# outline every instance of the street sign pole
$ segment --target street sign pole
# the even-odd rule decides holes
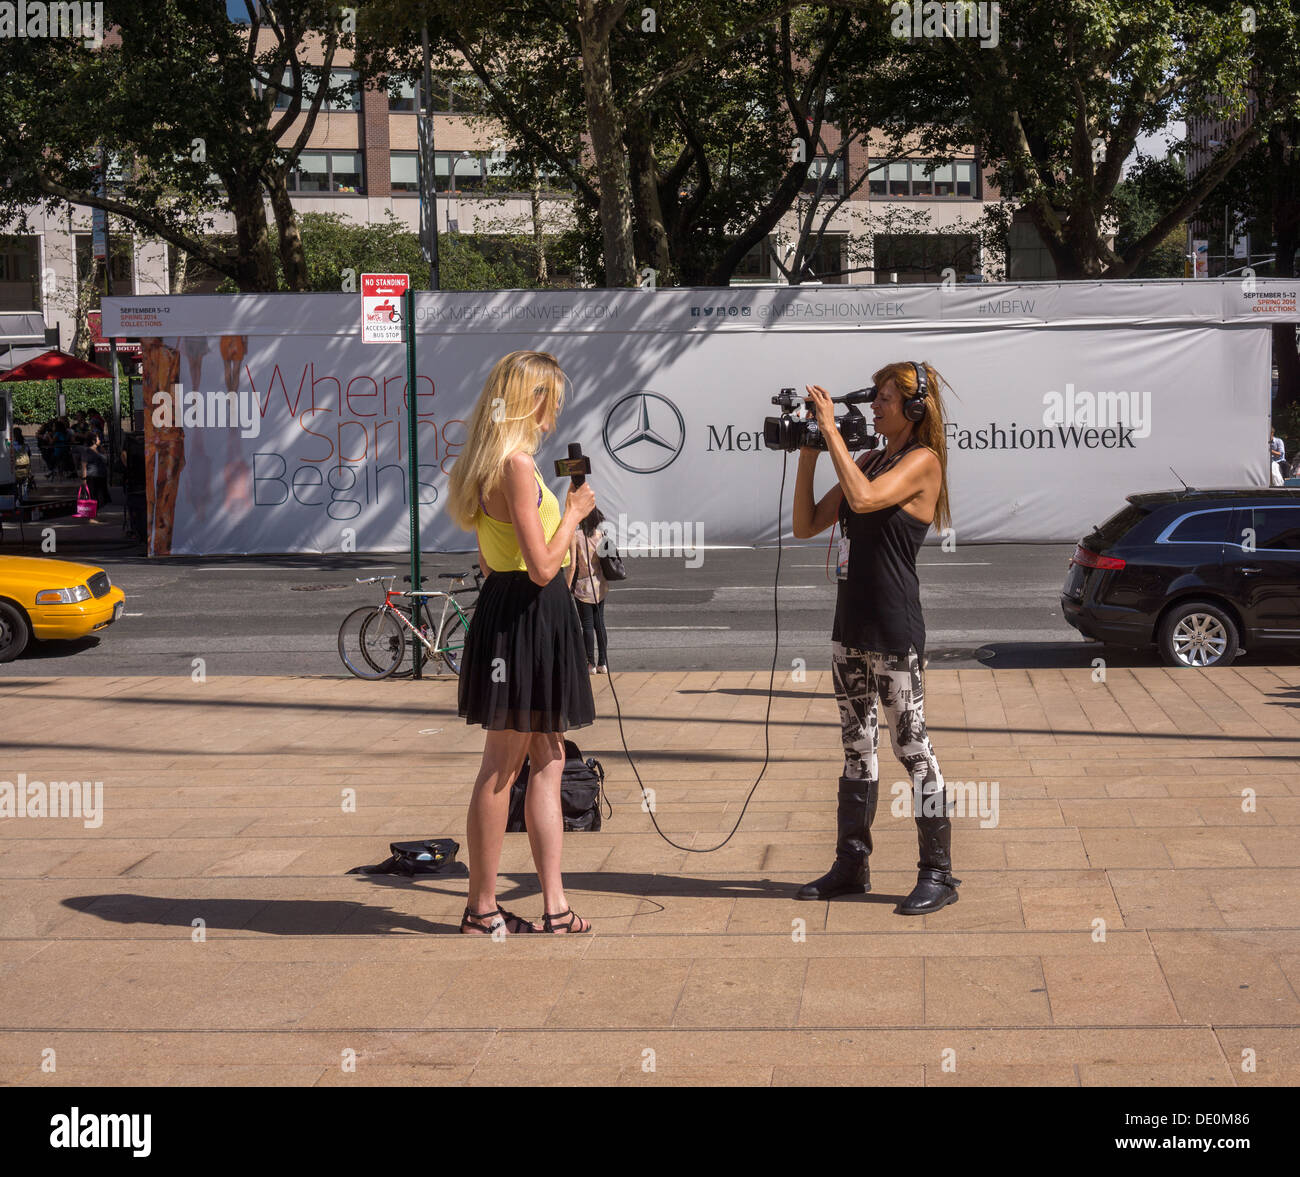
[[[120,429],[121,399],[115,335],[109,339],[109,358],[112,381],[112,402],[107,443],[109,476],[111,481],[114,471],[121,465],[115,460],[121,446]],[[104,294],[110,297],[114,294],[111,265],[111,224],[106,210],[93,210],[94,226],[92,245],[97,261],[100,248],[103,252],[104,282]],[[97,188],[99,195],[106,196],[108,162],[106,148],[101,147],[100,164]]]
[[[420,529],[418,485],[417,393],[416,380],[415,301],[408,274],[361,274],[361,311],[362,343],[367,344],[405,344],[408,439],[407,444],[408,467],[410,558],[412,592],[418,594],[422,589],[420,571]],[[412,641],[414,678],[421,679],[424,650],[419,641]],[[422,597],[411,596],[413,624],[420,630],[424,613]]]
[[[409,516],[412,591],[418,593],[422,588],[420,570],[421,540],[418,489],[418,458],[415,323],[415,291],[408,287],[403,296],[403,312],[405,332],[408,436]],[[424,648],[418,641],[413,641],[413,677],[421,680]],[[423,615],[423,598],[416,596],[412,598],[412,620],[418,631],[421,627]]]

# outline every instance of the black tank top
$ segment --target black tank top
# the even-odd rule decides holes
[[[846,646],[880,653],[906,655],[914,647],[919,657],[924,652],[925,636],[915,559],[930,526],[904,511],[900,505],[862,513],[853,512],[842,499],[839,510],[839,523],[849,543],[847,578],[839,581],[832,639]],[[911,442],[885,463],[874,456],[865,471],[870,481],[890,468],[920,443]]]

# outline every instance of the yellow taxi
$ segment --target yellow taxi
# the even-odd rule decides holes
[[[122,615],[125,597],[122,590],[112,585],[106,571],[93,565],[36,557],[0,556],[0,663],[13,660],[24,650],[32,637],[41,640],[78,638],[108,626]]]

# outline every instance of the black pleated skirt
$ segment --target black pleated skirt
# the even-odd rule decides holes
[[[459,679],[458,714],[468,722],[488,729],[533,732],[563,732],[593,724],[595,713],[581,626],[563,569],[544,587],[537,586],[524,571],[493,572],[486,578],[470,621]]]

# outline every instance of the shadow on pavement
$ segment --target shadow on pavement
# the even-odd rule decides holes
[[[93,649],[101,645],[101,638],[96,634],[89,634],[80,638],[37,641],[30,641],[25,650],[14,662],[33,661],[71,657],[86,650]]]
[[[192,928],[194,919],[203,919],[205,928],[283,936],[310,935],[381,935],[404,931],[428,934],[458,932],[458,926],[422,918],[384,906],[344,900],[280,900],[176,897],[111,893],[70,897],[61,901],[64,907],[111,923]],[[636,902],[678,898],[757,898],[791,902],[799,883],[766,879],[725,879],[624,872],[565,872],[566,886],[576,893],[622,895]],[[465,875],[451,875],[410,879],[392,876],[349,876],[378,887],[396,887],[464,898],[466,885],[448,885],[453,878],[464,879]],[[540,897],[535,876],[502,873],[501,881],[514,880],[514,886],[501,888],[497,899],[503,907]],[[876,892],[842,898],[836,901],[897,905],[906,895]]]

